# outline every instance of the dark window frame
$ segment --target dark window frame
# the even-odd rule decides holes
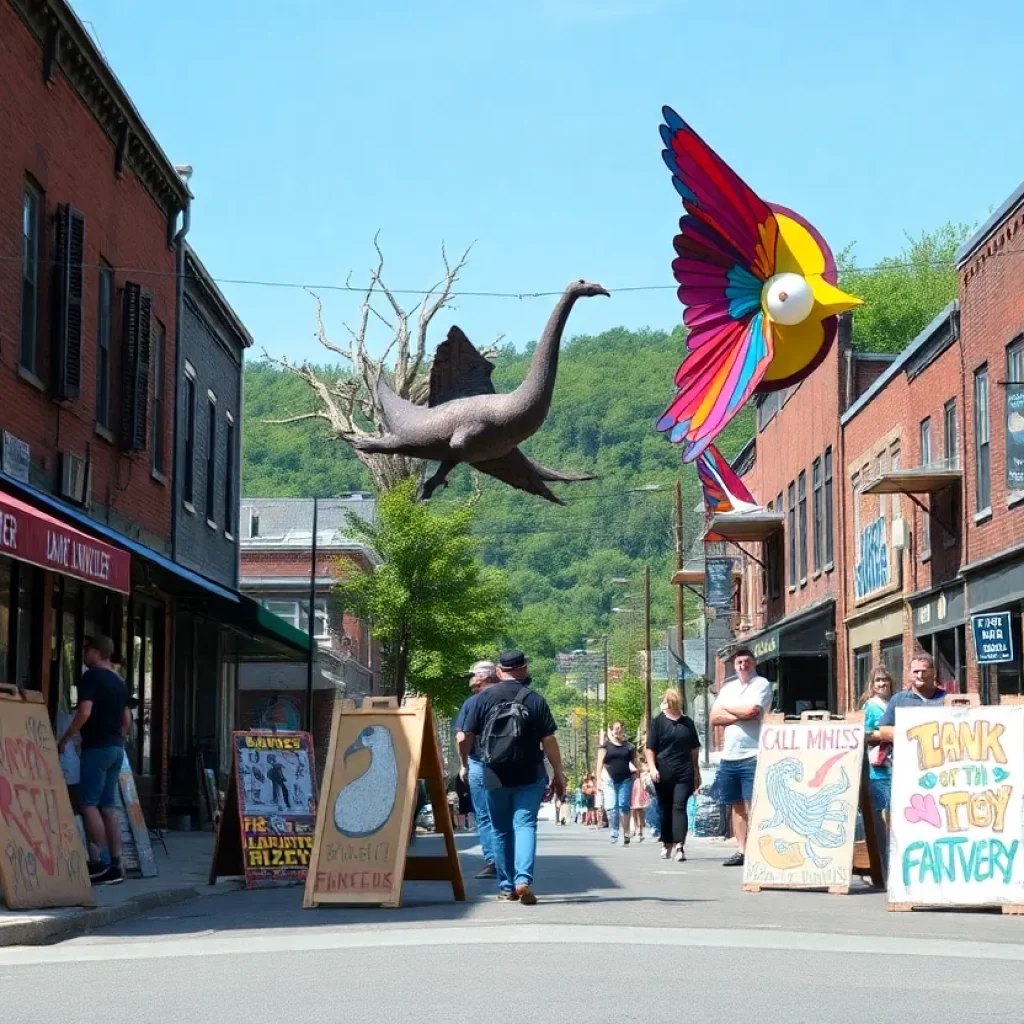
[[[791,481],[787,488],[787,522],[788,544],[788,559],[789,563],[788,574],[788,584],[791,590],[796,588],[797,581],[796,524],[796,486],[795,481]]]
[[[185,382],[183,390],[184,412],[184,443],[182,483],[182,501],[188,511],[195,515],[194,496],[195,473],[196,423],[198,392],[198,383],[194,369],[186,362],[185,369]]]
[[[919,425],[919,463],[922,468],[930,466],[933,460],[933,454],[931,425],[931,416],[923,418]],[[931,500],[926,498],[922,503],[921,514],[922,519],[920,552],[922,559],[928,558],[932,553],[931,538]]]
[[[825,448],[823,463],[825,532],[824,537],[824,571],[828,573],[834,570],[834,509],[833,486],[833,457],[832,446]]]
[[[822,534],[824,524],[822,462],[822,458],[818,457],[813,460],[812,467],[813,517],[812,556],[813,571],[817,574],[821,572],[822,566]]]
[[[205,512],[208,525],[212,528],[216,528],[216,459],[217,425],[217,397],[215,393],[208,390],[207,395],[207,402],[206,449]]]
[[[162,482],[166,479],[164,467],[165,454],[164,395],[165,383],[166,329],[162,323],[154,317],[153,324],[152,346],[153,354],[153,384],[151,414],[151,474]]]
[[[800,585],[805,586],[807,582],[808,513],[807,504],[807,477],[806,470],[801,470],[798,476],[797,494],[798,508],[799,550],[798,554]]]
[[[22,262],[21,301],[19,340],[19,364],[22,370],[37,382],[41,376],[39,327],[40,279],[42,224],[45,207],[45,192],[33,181],[26,179],[23,184],[22,207]]]
[[[97,345],[96,368],[96,410],[95,421],[97,429],[109,440],[113,440],[112,428],[111,377],[114,302],[116,291],[115,273],[113,267],[102,260],[97,272],[97,326],[96,331]]]
[[[235,523],[234,509],[235,505],[234,495],[235,485],[235,459],[234,455],[235,437],[235,419],[228,411],[225,415],[225,471],[224,494],[225,505],[224,514],[224,532],[226,537],[233,540]]]
[[[987,362],[974,371],[975,467],[975,484],[976,518],[985,517],[991,510],[992,505],[991,484],[991,441],[989,369]],[[985,402],[978,401],[983,390]]]

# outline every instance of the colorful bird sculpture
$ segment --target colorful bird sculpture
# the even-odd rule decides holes
[[[696,462],[708,510],[744,512],[760,507],[712,442],[755,392],[769,392],[792,386],[810,374],[826,356],[836,336],[838,315],[862,302],[838,289],[835,261],[825,241],[807,221],[789,209],[762,201],[672,109],[665,107],[661,136],[666,147],[662,154],[685,209],[674,244],[677,255],[673,263],[690,353],[676,374],[677,396],[658,421],[657,428],[683,447],[683,462]]]

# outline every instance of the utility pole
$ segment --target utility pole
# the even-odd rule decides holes
[[[651,620],[650,569],[650,565],[645,565],[643,583],[645,654],[645,714],[648,730],[652,719],[652,707]]]
[[[677,646],[679,662],[678,673],[680,694],[683,713],[687,711],[686,702],[684,645],[685,636],[684,613],[684,589],[681,584],[676,586]],[[675,480],[675,546],[677,571],[683,571],[684,565],[683,511],[681,479]]]
[[[313,497],[312,535],[311,540],[311,563],[309,585],[308,631],[309,649],[307,667],[305,720],[306,724],[306,731],[312,733],[313,712],[314,664],[317,649],[315,639],[315,606],[318,517],[318,498]]]

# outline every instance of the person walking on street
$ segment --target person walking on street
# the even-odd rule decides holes
[[[772,683],[757,673],[753,652],[748,648],[740,646],[733,655],[733,664],[736,675],[722,686],[711,709],[710,724],[724,729],[721,759],[716,779],[720,801],[731,806],[732,829],[737,843],[737,852],[724,862],[725,866],[743,866],[748,827],[750,803],[752,799],[761,727],[764,715],[770,711],[773,703]]]
[[[651,797],[648,787],[652,785],[646,763],[640,773],[633,778],[631,797],[631,819],[632,833],[641,843],[644,838],[644,829],[648,812],[648,808],[651,802]]]
[[[553,774],[550,787],[556,795],[564,796],[566,783],[556,736],[557,725],[545,698],[531,689],[527,659],[521,651],[508,651],[500,656],[497,683],[482,690],[470,704],[459,743],[460,756],[466,757],[479,739],[487,804],[493,831],[499,901],[534,905],[537,901],[533,891],[538,811],[549,789],[544,756],[551,762]]]
[[[483,690],[497,682],[496,666],[492,661],[477,661],[470,670],[470,683],[471,695],[462,706],[455,720],[454,727],[461,765],[460,777],[468,787],[471,803],[474,811],[478,836],[485,864],[475,877],[480,879],[497,878],[493,833],[486,797],[483,769],[479,751],[474,744],[463,754],[462,745],[465,735],[465,724],[469,708]]]
[[[607,811],[610,823],[612,844],[618,843],[620,822],[623,829],[623,845],[628,845],[630,841],[629,828],[633,779],[640,772],[636,747],[628,740],[622,721],[613,721],[605,741],[599,748],[595,773],[599,779],[607,776],[604,792]]]
[[[88,842],[89,856],[88,870],[92,884],[117,884],[124,880],[121,858],[122,845],[120,824],[116,813],[118,781],[125,754],[125,742],[131,728],[127,686],[112,666],[113,642],[109,637],[99,635],[85,640],[84,660],[87,667],[78,684],[78,705],[75,715],[58,743],[58,752],[62,754],[68,742],[77,734],[81,733],[81,765],[79,805]]]
[[[660,838],[663,845],[662,859],[669,859],[674,853],[676,861],[685,862],[685,844],[688,826],[687,810],[689,798],[701,783],[698,760],[700,743],[696,727],[692,720],[682,713],[680,695],[676,689],[669,688],[661,700],[661,712],[650,725],[646,743],[646,759],[650,776],[654,784],[659,806],[661,826]]]

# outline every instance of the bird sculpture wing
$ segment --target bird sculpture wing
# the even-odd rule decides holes
[[[576,482],[594,479],[593,475],[565,473],[542,465],[525,456],[519,449],[515,449],[500,458],[472,463],[473,468],[497,479],[515,488],[544,498],[556,504],[564,504],[546,485],[545,481],[566,482]]]
[[[453,399],[495,393],[495,389],[491,380],[494,364],[479,353],[459,327],[453,325],[446,339],[437,348],[431,369],[428,406],[435,407]]]
[[[683,319],[688,329],[687,347],[691,353],[676,373],[677,396],[656,425],[675,443],[684,443],[684,462],[697,459],[756,389],[773,358],[774,342],[772,325],[762,310],[761,297],[764,286],[774,272],[778,224],[774,213],[675,112],[665,107],[661,135],[666,147],[663,156],[685,209],[675,241],[674,276],[679,283],[678,298],[687,307]]]

